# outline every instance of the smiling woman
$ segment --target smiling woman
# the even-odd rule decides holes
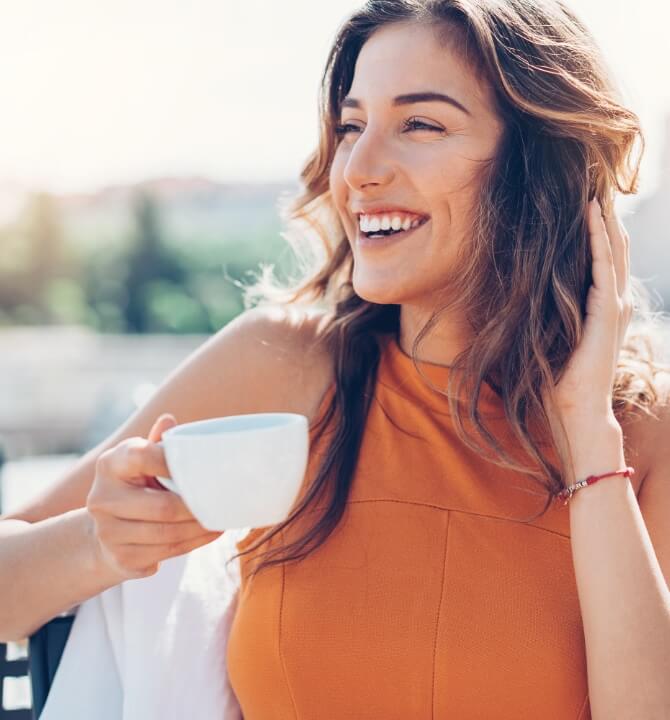
[[[89,452],[53,487],[0,519],[0,639],[19,639],[62,611],[125,581],[156,575],[163,561],[204,547],[222,534],[203,527],[180,496],[161,487],[156,479],[171,477],[160,437],[178,422],[261,412],[296,412],[309,418],[309,460],[287,518],[255,529],[237,545],[242,585],[225,653],[212,667],[228,675],[245,720],[311,718],[649,719],[670,717],[670,473],[670,376],[652,357],[653,329],[629,324],[649,315],[630,278],[629,237],[613,211],[615,194],[636,192],[641,135],[637,116],[622,103],[590,33],[561,0],[369,0],[340,27],[326,64],[320,99],[320,142],[302,170],[303,190],[289,209],[289,237],[316,251],[316,262],[289,287],[273,286],[271,274],[249,289],[248,298],[269,300],[270,308],[250,308],[192,354],[118,430]],[[201,707],[204,689],[222,700],[225,682],[179,688],[179,707]],[[222,616],[213,605],[207,612],[217,626],[207,637],[223,652]]]
[[[330,168],[330,185],[333,202],[346,230],[351,232],[354,263],[353,284],[358,295],[372,302],[402,304],[415,313],[429,310],[435,306],[436,292],[451,286],[450,276],[457,270],[456,255],[468,233],[485,169],[490,165],[502,131],[502,123],[489,85],[481,82],[467,59],[460,53],[453,42],[443,43],[435,25],[396,23],[378,30],[364,45],[356,61],[354,81],[342,103],[341,123],[336,130],[341,138]],[[416,215],[430,218],[419,230],[397,238],[408,243],[366,243],[356,227],[360,215],[391,215],[395,206],[409,206]],[[467,337],[449,344],[450,356],[439,360],[450,362],[467,343]],[[421,85],[416,92],[395,96],[397,89],[414,88],[419,77]],[[389,208],[387,214],[373,205],[378,196]],[[366,251],[393,248],[383,255]],[[400,339],[407,348],[407,336]],[[366,186],[378,189],[365,191]]]
[[[319,338],[333,359],[334,377],[313,430],[311,464],[300,496],[286,522],[255,530],[240,544],[244,591],[229,644],[229,670],[246,718],[266,717],[270,704],[278,717],[582,717],[661,717],[670,703],[663,681],[670,638],[670,595],[662,573],[670,571],[670,540],[664,521],[670,502],[663,457],[647,450],[667,423],[667,377],[649,349],[654,332],[651,324],[628,330],[635,296],[638,321],[650,319],[643,290],[629,279],[627,234],[613,213],[614,195],[636,193],[641,133],[637,116],[622,104],[593,38],[572,11],[558,0],[371,0],[342,24],[322,75],[320,144],[303,168],[304,191],[291,206],[288,219],[311,226],[322,241],[327,259],[290,288],[277,287],[268,276],[249,290],[249,297],[326,306]],[[565,508],[551,502],[577,492],[573,482],[595,474],[608,476]],[[634,632],[628,618],[633,603],[645,620],[645,633]],[[637,475],[625,469],[625,454],[636,459]],[[642,699],[632,691],[644,682],[650,692]]]

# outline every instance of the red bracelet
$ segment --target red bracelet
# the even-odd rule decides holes
[[[629,466],[622,470],[603,474],[598,476],[590,476],[585,479],[578,482],[571,486],[564,488],[561,492],[557,494],[557,497],[561,499],[565,498],[564,504],[565,506],[577,490],[592,484],[601,479],[614,476],[620,476],[631,477],[635,472],[634,468]]]

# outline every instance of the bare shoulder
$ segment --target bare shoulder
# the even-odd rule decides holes
[[[646,477],[653,468],[670,457],[670,370],[662,370],[656,374],[655,383],[658,395],[657,401],[652,409],[653,414],[637,412],[623,425],[627,462],[636,468],[639,483],[643,485]]]
[[[324,394],[334,378],[333,358],[323,339],[323,333],[327,316],[322,310],[284,306],[269,306],[246,311],[214,337],[210,360],[214,377],[225,387],[227,408],[234,406],[236,412],[257,412],[270,411],[299,412],[313,418]]]
[[[179,424],[218,416],[262,412],[297,412],[313,419],[333,378],[333,363],[322,339],[326,315],[322,312],[286,307],[266,307],[245,311],[211,337],[172,371],[148,401],[102,442],[82,456],[67,473],[42,493],[8,515],[3,516],[34,522],[84,506],[94,477],[98,457],[107,449],[130,437],[146,437],[157,418],[164,413],[172,413]]]
[[[217,416],[261,412],[300,412],[311,418],[332,375],[329,355],[320,340],[324,314],[311,310],[280,306],[267,306],[245,311],[221,329],[172,372],[149,404],[147,422],[162,412],[172,412],[180,423]]]
[[[670,396],[670,371],[657,374],[657,387],[660,395],[654,410],[655,417],[646,416],[633,425],[632,438],[643,474],[639,491],[637,497],[641,513],[662,572],[666,582],[670,584]]]

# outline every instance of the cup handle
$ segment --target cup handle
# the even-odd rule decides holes
[[[172,479],[158,476],[156,476],[156,480],[166,489],[171,491],[178,495],[182,494],[181,493]],[[162,441],[159,441],[154,444],[164,447]]]

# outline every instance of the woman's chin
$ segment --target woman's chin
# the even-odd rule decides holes
[[[368,302],[379,304],[399,304],[405,301],[405,297],[403,293],[399,292],[399,288],[389,279],[384,280],[382,279],[373,280],[368,278],[364,279],[357,279],[356,272],[354,272],[352,280],[353,288],[357,295]]]

